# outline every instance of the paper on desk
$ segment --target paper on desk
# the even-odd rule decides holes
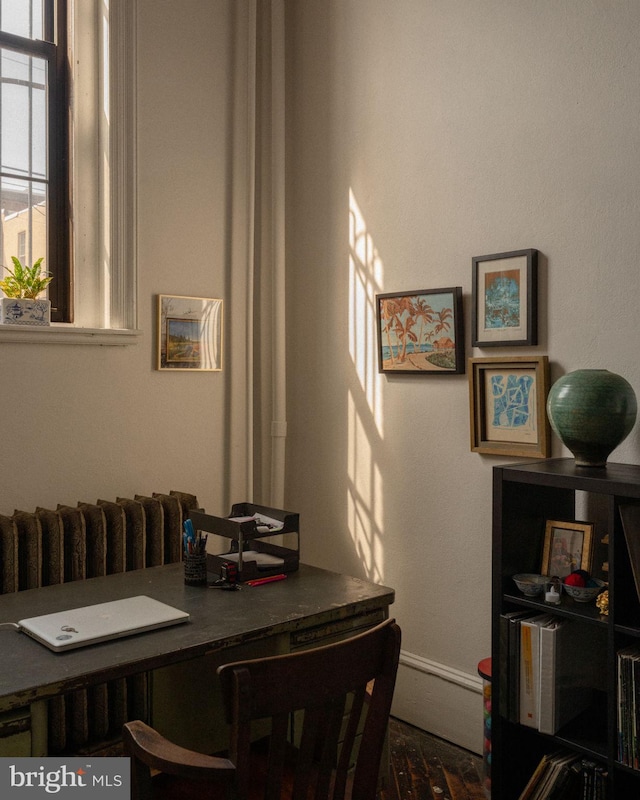
[[[243,561],[255,561],[258,568],[269,568],[277,566],[284,566],[284,559],[270,554],[249,550],[242,553]],[[239,559],[239,555],[236,551],[235,553],[226,553],[218,557],[237,562]]]
[[[271,532],[276,533],[284,527],[284,523],[276,519],[268,517],[264,515],[255,514],[251,516],[231,517],[228,519],[239,523],[251,521],[255,520],[259,531],[262,532]]]

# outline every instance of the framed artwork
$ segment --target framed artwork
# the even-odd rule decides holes
[[[469,358],[471,451],[488,454],[545,458],[550,455],[550,429],[546,413],[546,400],[549,388],[549,368],[547,356],[505,358]]]
[[[575,570],[591,571],[591,560],[594,525],[590,523],[580,522],[568,522],[547,520],[546,525],[541,570],[541,574],[549,576],[565,577]]]
[[[220,371],[222,367],[222,339],[223,301],[220,299],[180,296],[158,295],[158,341],[157,368],[161,370],[179,370]]]
[[[463,374],[465,370],[463,317],[462,310],[462,287],[453,287],[376,295],[376,308],[379,372],[383,373],[436,375]]]
[[[479,347],[505,345],[537,345],[537,281],[538,251],[532,248],[517,251],[474,257],[472,261],[472,344]]]

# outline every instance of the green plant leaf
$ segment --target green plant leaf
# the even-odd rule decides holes
[[[41,257],[30,267],[21,263],[20,259],[15,256],[10,256],[14,266],[13,270],[5,267],[9,274],[7,278],[0,282],[0,288],[7,297],[36,299],[39,294],[46,288],[53,278],[42,272],[43,257]]]

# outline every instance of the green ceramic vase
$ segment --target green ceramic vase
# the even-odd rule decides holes
[[[604,467],[609,455],[629,434],[636,420],[637,404],[635,392],[626,379],[605,369],[582,369],[566,374],[553,384],[547,398],[547,413],[553,430],[574,456],[576,465],[590,467]]]

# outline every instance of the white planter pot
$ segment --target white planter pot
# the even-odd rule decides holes
[[[20,299],[4,297],[0,299],[0,324],[11,325],[50,326],[51,301],[47,299]]]

